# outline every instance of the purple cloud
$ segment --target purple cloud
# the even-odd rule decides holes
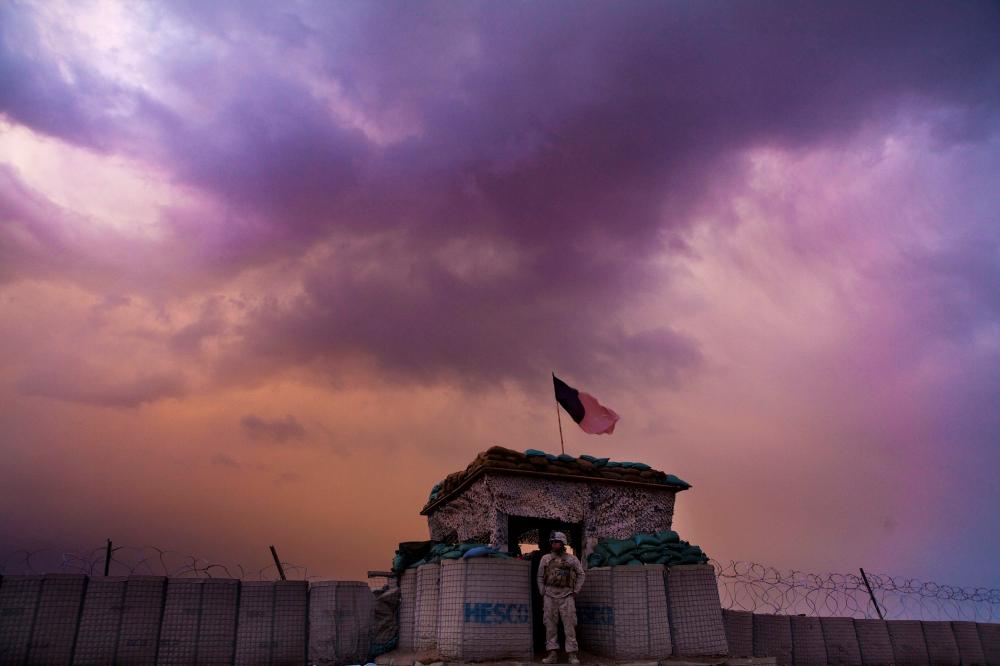
[[[249,414],[240,419],[240,425],[243,431],[254,440],[268,440],[273,443],[282,444],[295,440],[302,440],[306,438],[307,432],[303,426],[290,414],[278,419],[265,419],[253,414]]]

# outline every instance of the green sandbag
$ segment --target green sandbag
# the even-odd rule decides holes
[[[670,559],[668,555],[661,555],[654,563],[656,564],[660,564],[665,565],[669,562]]]
[[[539,450],[533,449],[528,449],[524,452],[527,457],[543,457],[547,455],[545,452]]]
[[[589,568],[599,567],[603,565],[604,558],[599,554],[595,552],[590,554],[587,559],[587,563]]]
[[[633,559],[627,562],[628,567],[629,566],[642,566],[643,562],[637,559]]]
[[[440,555],[441,559],[460,559],[462,556],[462,552],[458,550],[452,550]]]
[[[658,563],[658,560],[663,556],[657,551],[650,551],[640,555],[639,559],[645,563]]]
[[[633,540],[637,545],[641,546],[645,544],[649,544],[658,546],[661,542],[657,537],[651,534],[639,533],[634,536]]]
[[[679,541],[679,537],[678,533],[672,530],[666,530],[658,532],[653,536],[661,543],[675,543]]]
[[[633,550],[636,548],[635,542],[631,540],[608,540],[603,543],[607,549],[611,552],[613,556],[620,556]]]
[[[612,566],[617,566],[626,564],[633,559],[632,552],[621,555],[612,557],[608,560],[608,564]]]

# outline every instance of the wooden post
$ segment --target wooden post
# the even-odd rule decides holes
[[[874,605],[878,615],[881,620],[884,620],[884,617],[871,587],[868,580],[863,568],[859,568],[862,578],[869,593],[871,600]]]
[[[280,576],[281,580],[286,580],[286,576],[280,561],[276,552],[275,548],[272,544],[269,548],[275,563]]]

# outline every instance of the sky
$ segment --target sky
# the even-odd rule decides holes
[[[1000,110],[1000,6],[990,2],[410,2],[77,2],[0,2],[0,548],[94,548],[105,542],[157,546],[215,561],[263,566],[274,543],[283,558],[326,578],[354,579],[388,565],[398,541],[428,538],[420,510],[432,485],[491,445],[559,451],[551,371],[622,415],[613,436],[588,436],[564,419],[567,452],[646,462],[694,484],[678,497],[674,527],[713,557],[816,572],[870,570],[961,585],[1000,585]]]

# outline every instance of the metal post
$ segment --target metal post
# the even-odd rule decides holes
[[[276,552],[275,546],[271,545],[270,550],[278,571],[280,576],[281,580],[286,580],[286,576],[280,561]]]
[[[881,620],[885,620],[883,614],[880,608],[863,568],[859,568],[862,578],[867,589],[869,593],[871,600],[874,605],[878,615]]]
[[[112,553],[112,540],[108,537],[106,547],[106,554],[104,566],[104,575],[106,578],[109,574],[109,570]]]
[[[562,453],[565,454],[564,442],[563,437],[563,433],[561,425],[561,419],[560,406],[557,400],[556,402],[557,420],[558,421],[560,438],[561,450]]]

